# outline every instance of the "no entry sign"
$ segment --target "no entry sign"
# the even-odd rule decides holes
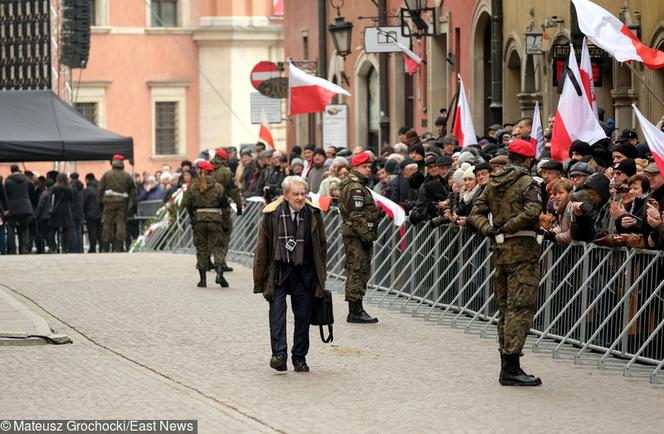
[[[267,61],[262,61],[255,65],[251,72],[250,78],[253,86],[258,91],[260,86],[265,80],[272,78],[280,77],[280,72],[278,68],[277,64]]]

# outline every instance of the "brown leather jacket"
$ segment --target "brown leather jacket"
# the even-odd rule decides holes
[[[279,221],[279,217],[276,211],[285,200],[283,195],[262,209],[263,217],[258,235],[253,267],[254,293],[262,293],[266,300],[271,300],[276,279],[275,247],[277,242],[277,225]],[[310,229],[313,247],[313,252],[316,275],[315,288],[316,297],[322,297],[326,278],[327,244],[325,232],[325,228],[320,209],[307,200],[305,207],[310,207],[312,214],[311,225]]]

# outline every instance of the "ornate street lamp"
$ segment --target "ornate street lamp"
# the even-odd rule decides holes
[[[335,19],[334,23],[328,26],[328,30],[332,38],[338,56],[344,58],[351,53],[352,33],[353,24],[345,20],[345,18],[340,14],[340,10],[344,2],[342,0],[338,5],[331,1],[331,6],[337,9],[337,16]]]
[[[435,8],[427,6],[427,0],[405,0],[405,7],[402,7],[400,13],[401,17],[402,35],[406,36],[405,27],[410,27],[407,23],[407,18],[409,18],[415,26],[418,32],[413,31],[407,34],[409,36],[413,36],[420,39],[423,36],[434,36],[436,33],[436,17],[433,17],[432,21],[433,25],[433,31],[430,30],[430,26],[422,15],[432,14],[435,12]]]
[[[543,53],[542,48],[543,32],[534,32],[530,31],[524,33],[526,42],[526,55],[538,55]]]

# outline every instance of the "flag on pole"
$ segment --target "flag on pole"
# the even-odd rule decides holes
[[[452,134],[457,137],[460,146],[476,144],[477,140],[469,107],[466,97],[462,78],[459,73],[458,78],[460,87],[455,120]]]
[[[534,109],[533,118],[533,122],[531,138],[534,138],[536,142],[536,158],[539,160],[544,150],[544,138],[539,102],[537,101]]]
[[[644,117],[635,104],[631,104],[636,114],[647,143],[662,176],[664,176],[664,133]]]
[[[649,69],[656,69],[664,67],[664,52],[649,47],[642,43],[626,25],[606,10],[589,0],[572,0],[576,9],[580,30],[598,46],[606,51],[619,62],[632,61],[643,62]]]
[[[584,37],[582,47],[580,70],[580,74],[586,95],[596,117],[598,117],[598,110],[594,86],[594,76],[589,52],[587,42],[587,38]]]
[[[289,115],[293,116],[299,114],[323,112],[330,101],[337,94],[342,94],[348,96],[352,96],[349,92],[333,83],[316,76],[309,75],[289,62]]]
[[[399,42],[395,40],[394,43],[402,50],[404,59],[408,73],[412,76],[418,66],[422,63],[422,59],[412,51],[404,45]]]
[[[551,144],[552,159],[562,162],[569,158],[569,147],[573,141],[579,139],[592,145],[606,136],[590,106],[583,87],[573,47],[570,43],[570,54],[562,93],[560,97],[553,128]]]
[[[272,137],[271,133],[267,127],[264,123],[260,124],[259,138],[258,140],[266,145],[267,148],[273,150],[275,149],[273,137]]]
[[[400,205],[370,189],[373,198],[377,205],[381,207],[392,220],[395,226],[399,227],[399,230],[401,239],[400,248],[403,253],[406,248],[406,239],[405,235],[406,233],[404,224],[406,220],[406,214],[404,209]]]

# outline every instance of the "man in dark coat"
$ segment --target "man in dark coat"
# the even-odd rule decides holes
[[[452,165],[452,159],[446,156],[436,157],[431,156],[427,161],[427,177],[422,185],[419,189],[415,206],[409,215],[409,221],[413,224],[417,224],[436,217],[440,214],[440,210],[436,207],[438,203],[443,201],[449,196],[449,187],[447,183],[447,176]]]
[[[34,190],[34,185],[19,169],[18,165],[12,165],[10,169],[12,174],[6,178],[5,187],[7,196],[9,212],[7,218],[8,253],[13,254],[17,253],[15,234],[17,232],[19,243],[18,251],[22,254],[28,254],[30,250],[29,224],[34,214],[31,198]]]
[[[86,182],[86,187],[83,194],[84,205],[83,205],[86,224],[88,232],[89,246],[88,253],[97,253],[97,245],[101,248],[101,211],[97,197],[97,182],[94,173],[88,173],[85,178]]]
[[[70,174],[70,180],[73,194],[71,207],[73,222],[70,234],[70,248],[72,253],[83,253],[83,222],[85,217],[84,214],[84,185],[79,179],[79,175],[76,171]]]
[[[263,209],[263,217],[258,236],[253,267],[254,293],[261,293],[270,304],[269,313],[272,354],[269,366],[278,371],[285,371],[287,367],[286,310],[286,295],[290,294],[295,323],[292,351],[292,363],[296,372],[308,372],[309,368],[306,362],[306,357],[309,347],[309,328],[313,310],[315,297],[322,297],[325,286],[327,245],[324,224],[320,209],[306,200],[308,185],[304,179],[298,176],[290,176],[285,178],[282,185],[283,195]]]

